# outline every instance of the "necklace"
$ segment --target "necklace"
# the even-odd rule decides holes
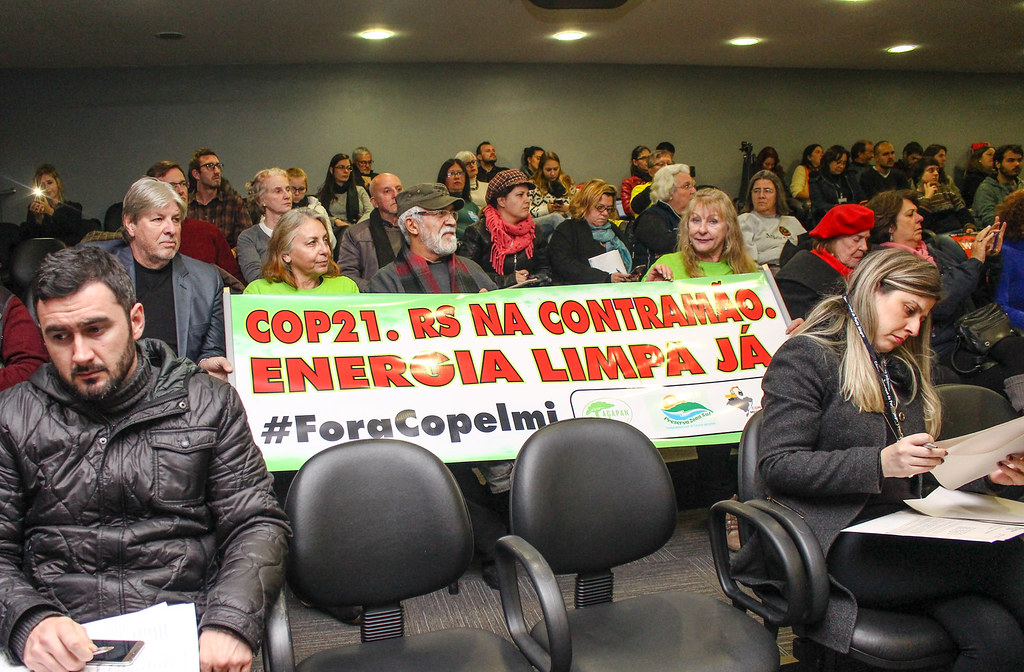
[[[879,357],[867,338],[859,319],[848,300],[848,296],[844,294],[843,299],[849,314],[868,352],[878,377],[887,408],[886,421],[898,439],[904,438],[901,422],[903,418],[903,413],[899,411],[899,403],[888,370],[886,361]]]

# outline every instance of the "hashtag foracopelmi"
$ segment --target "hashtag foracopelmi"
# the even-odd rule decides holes
[[[285,437],[289,436],[290,432],[291,421],[289,416],[284,416],[280,418],[274,415],[269,422],[265,423],[264,430],[261,435],[265,444],[271,444],[276,437],[276,443],[280,444]]]

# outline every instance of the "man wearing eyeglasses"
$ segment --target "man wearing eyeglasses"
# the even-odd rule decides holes
[[[214,150],[204,147],[195,151],[189,163],[191,193],[188,205],[187,217],[211,222],[219,227],[232,247],[236,247],[238,234],[252,224],[242,200],[239,196],[227,193],[223,186],[222,172],[223,166]]]
[[[352,153],[352,160],[355,166],[357,176],[363,180],[363,186],[368,188],[372,179],[379,174],[373,171],[373,159],[372,154],[368,148],[361,146],[354,149]]]
[[[397,258],[374,275],[369,284],[369,291],[380,293],[467,293],[496,289],[496,285],[476,263],[469,259],[455,254],[458,244],[456,236],[456,211],[464,205],[463,199],[451,196],[445,186],[437,183],[423,183],[397,194],[397,225],[406,243],[399,252]]]

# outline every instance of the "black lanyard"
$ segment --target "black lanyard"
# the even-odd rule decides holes
[[[886,362],[879,358],[867,337],[858,318],[851,305],[845,293],[843,297],[848,312],[863,342],[868,351],[877,374],[886,403],[888,412],[896,438],[900,440],[904,436],[900,420],[902,414],[898,412],[898,398],[894,390],[887,368]]]

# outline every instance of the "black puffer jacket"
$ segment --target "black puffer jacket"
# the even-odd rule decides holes
[[[145,394],[124,416],[112,421],[68,393],[51,363],[40,368],[27,383],[14,387],[0,397],[0,642],[19,656],[29,629],[49,614],[62,613],[82,622],[145,608],[162,601],[196,603],[200,627],[217,626],[234,632],[255,648],[261,637],[265,611],[282,583],[289,528],[272,492],[272,483],[260,451],[253,442],[241,402],[231,386],[202,373],[190,361],[177,359],[164,343],[144,339],[138,343],[152,366]]]

